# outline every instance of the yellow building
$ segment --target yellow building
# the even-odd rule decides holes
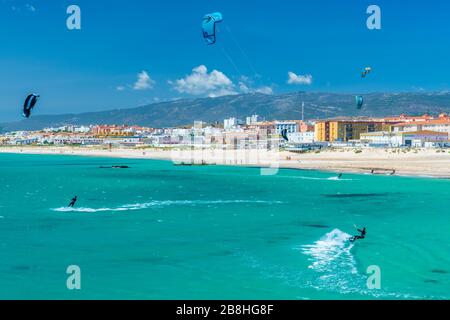
[[[381,131],[383,127],[383,123],[374,121],[340,120],[324,120],[322,121],[317,121],[315,125],[315,135],[316,141],[321,142],[330,142],[339,141],[346,142],[352,140],[360,140],[360,133],[366,133],[378,131]]]

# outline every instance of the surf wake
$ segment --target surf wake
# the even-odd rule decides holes
[[[302,252],[307,255],[312,263],[309,268],[319,272],[331,273],[337,269],[341,270],[343,269],[348,270],[353,274],[357,273],[355,262],[351,250],[355,244],[348,242],[352,235],[350,235],[337,229],[333,230],[311,245],[304,245],[302,248]]]
[[[324,178],[326,177],[317,177],[299,176],[280,176],[283,178],[291,178],[305,180],[325,181],[353,181],[353,179],[346,178],[330,177]]]
[[[331,177],[324,180],[333,181],[353,181],[353,179],[340,178],[336,177]]]
[[[91,213],[104,212],[112,212],[131,211],[142,210],[150,208],[156,208],[168,206],[195,206],[199,205],[201,206],[216,205],[239,204],[280,204],[283,202],[277,201],[249,200],[180,200],[175,200],[159,201],[155,200],[150,202],[144,203],[128,204],[113,208],[103,207],[105,208],[97,208],[75,207],[76,208],[63,207],[52,209],[52,211],[59,212],[64,212],[68,213],[73,212]]]
[[[366,283],[366,278],[358,273],[355,259],[351,252],[354,244],[349,241],[350,235],[338,229],[334,230],[326,234],[320,239],[313,244],[302,246],[301,250],[308,258],[311,263],[308,268],[320,274],[312,283],[315,288],[336,291],[343,293],[363,293]]]
[[[312,245],[306,245],[302,246],[302,252],[309,257],[311,264],[308,268],[317,272],[320,276],[315,278],[310,284],[318,290],[329,290],[339,292],[343,294],[358,294],[375,297],[375,298],[418,299],[419,297],[408,294],[397,292],[391,292],[383,290],[371,290],[367,288],[367,274],[359,274],[357,268],[355,259],[351,251],[355,245],[349,241],[350,235],[338,229],[334,230],[326,234]]]

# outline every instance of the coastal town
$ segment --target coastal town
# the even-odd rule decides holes
[[[383,302],[415,313],[415,303],[430,313],[420,301],[450,301],[450,52],[449,33],[450,1],[291,1],[180,1],[72,1],[0,0],[1,47],[0,54],[0,301],[43,301],[45,315],[57,312],[47,301],[80,301],[69,312],[84,314],[82,302],[101,301],[99,309],[128,317],[140,311],[119,301],[144,301],[145,314],[163,319],[295,319],[312,313],[330,318],[357,311],[350,304],[361,302],[372,315],[386,316]],[[25,311],[13,302],[14,314]],[[27,309],[36,317],[39,305]],[[111,300],[112,308],[101,302]]]
[[[399,115],[398,117],[374,118],[342,118],[310,120],[281,120],[267,121],[255,114],[243,120],[233,117],[212,124],[196,121],[193,125],[170,128],[154,128],[131,125],[104,125],[94,124],[86,126],[78,125],[66,125],[59,127],[44,128],[37,131],[21,131],[7,132],[0,135],[0,146],[68,146],[118,148],[122,147],[131,148],[147,147],[166,148],[178,148],[186,146],[206,148],[215,148],[219,146],[225,149],[237,150],[244,149],[271,149],[279,147],[288,151],[298,152],[328,148],[350,147],[365,148],[450,148],[450,117],[445,113],[435,116],[426,114],[418,116]]]

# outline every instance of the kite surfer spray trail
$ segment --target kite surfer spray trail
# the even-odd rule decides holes
[[[349,243],[350,235],[338,229],[334,230],[326,234],[312,245],[306,245],[302,246],[302,252],[310,258],[307,259],[311,262],[309,269],[316,271],[319,276],[314,286],[326,289],[343,291],[347,293],[360,291],[364,286],[365,277],[359,275],[356,267],[356,263],[351,251],[355,244]]]
[[[312,263],[308,268],[321,272],[330,272],[337,264],[340,267],[346,267],[353,273],[357,272],[355,267],[353,258],[350,252],[354,245],[348,242],[352,235],[350,235],[337,229],[335,229],[328,233],[312,245],[307,245],[303,246],[303,253],[309,256]]]

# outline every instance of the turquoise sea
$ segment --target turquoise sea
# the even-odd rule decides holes
[[[348,174],[338,181],[333,173],[293,170],[282,170],[275,176],[262,176],[259,169],[221,166],[181,167],[165,161],[111,159],[68,156],[0,155],[0,299],[450,299],[450,181],[429,179]],[[81,290],[69,291],[66,286],[66,267],[77,264],[81,270]],[[378,265],[381,271],[381,289],[367,289],[367,266]],[[367,226],[367,238],[352,245],[346,239],[355,233],[354,225]],[[80,199],[74,210],[64,208],[75,194]],[[99,166],[128,165],[129,169],[99,169]]]

